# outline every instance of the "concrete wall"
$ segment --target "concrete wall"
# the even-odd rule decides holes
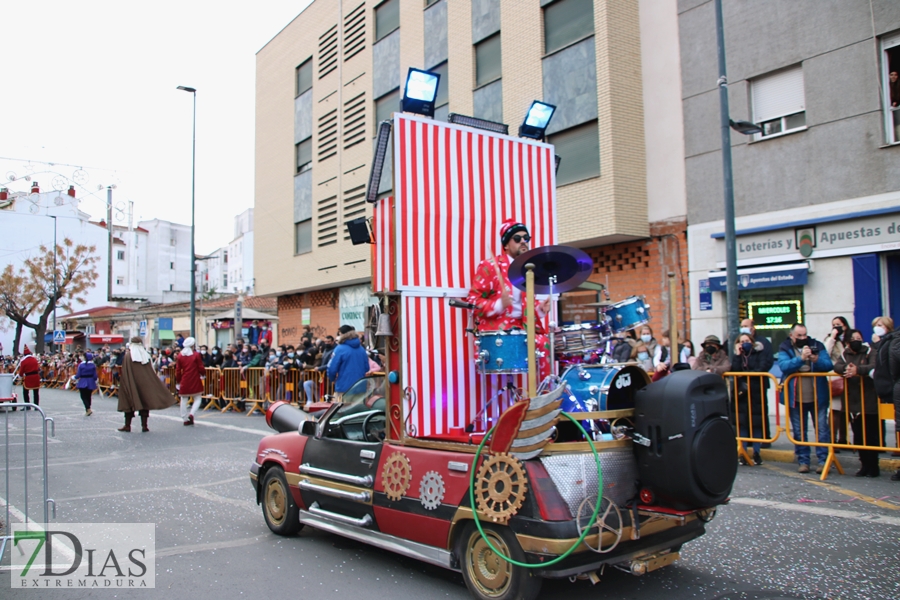
[[[724,2],[724,11],[730,110],[732,119],[751,119],[749,80],[787,66],[803,65],[807,129],[780,137],[756,141],[737,133],[732,134],[736,215],[740,216],[792,207],[807,206],[888,192],[900,188],[900,148],[883,148],[884,132],[880,101],[880,73],[873,30],[873,15],[868,2],[831,2],[826,9],[816,1],[743,0]],[[678,4],[682,61],[686,171],[689,224],[723,218],[723,211],[714,4],[683,0]],[[874,15],[876,32],[900,26],[900,3],[877,2]]]

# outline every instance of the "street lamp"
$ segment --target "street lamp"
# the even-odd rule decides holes
[[[193,115],[192,138],[192,190],[191,213],[191,273],[190,296],[190,333],[191,337],[195,337],[195,312],[196,290],[196,271],[195,248],[195,178],[196,156],[196,89],[191,87],[179,86],[176,89],[192,93],[193,97]]]
[[[724,187],[724,208],[726,259],[726,296],[728,349],[736,341],[739,330],[739,303],[737,279],[737,261],[731,143],[730,128],[745,135],[761,134],[762,128],[754,123],[743,121],[731,121],[729,114],[723,16],[721,0],[715,0],[715,8],[719,77],[717,81],[720,99],[720,116]]]

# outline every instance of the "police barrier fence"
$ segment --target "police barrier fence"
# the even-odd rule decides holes
[[[38,413],[40,417],[40,436],[41,458],[39,484],[42,488],[42,523],[50,522],[49,515],[51,507],[54,519],[56,515],[55,501],[49,497],[48,464],[48,456],[47,451],[48,437],[55,436],[55,426],[52,418],[47,417],[40,406],[31,403],[5,402],[0,404],[0,413],[3,419],[4,474],[5,486],[2,500],[5,517],[3,525],[3,535],[0,539],[0,559],[2,559],[8,541],[12,539],[11,516],[24,523],[34,522],[30,515],[29,484],[35,485],[37,477],[32,477],[28,454],[29,446],[29,414]],[[18,479],[21,472],[22,486],[11,487],[11,479]],[[36,419],[32,415],[30,420],[33,425]],[[15,498],[11,494],[12,490],[16,491]]]
[[[739,456],[746,464],[751,464],[753,460],[748,450],[752,447],[754,454],[758,452],[761,444],[771,444],[779,437],[783,429],[780,422],[780,413],[776,412],[774,428],[770,422],[770,411],[769,390],[773,390],[777,405],[782,391],[777,379],[769,372],[727,372],[723,375],[732,398],[731,415],[737,435]]]

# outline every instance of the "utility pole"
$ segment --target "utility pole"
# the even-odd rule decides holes
[[[112,212],[112,186],[107,186],[107,218],[108,240],[108,302],[111,302],[113,298],[113,235]]]

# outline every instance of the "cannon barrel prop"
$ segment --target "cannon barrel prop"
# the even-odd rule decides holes
[[[303,422],[308,420],[307,414],[293,406],[288,402],[284,401],[280,401],[272,404],[266,412],[266,422],[269,427],[281,433],[292,431],[298,431]]]

